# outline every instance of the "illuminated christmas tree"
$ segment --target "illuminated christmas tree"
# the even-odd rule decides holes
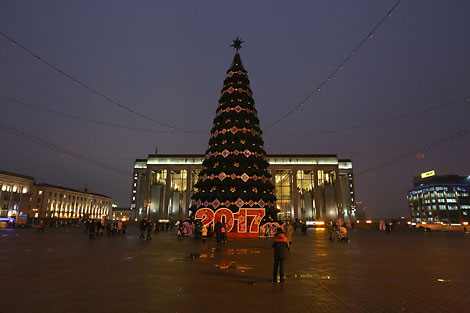
[[[269,165],[263,145],[262,134],[259,124],[247,72],[243,66],[239,51],[243,42],[237,37],[232,46],[237,50],[232,63],[227,73],[212,128],[208,147],[196,187],[197,191],[192,197],[196,210],[202,208],[208,208],[215,211],[219,208],[228,208],[233,212],[237,212],[241,208],[264,208],[267,215],[275,219],[276,213],[275,204],[274,187],[271,181],[271,176],[267,169]]]

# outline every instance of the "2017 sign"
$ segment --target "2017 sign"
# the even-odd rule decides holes
[[[208,226],[213,222],[214,226],[217,222],[225,222],[227,231],[228,232],[232,231],[237,233],[254,234],[258,234],[261,221],[265,214],[265,208],[240,208],[238,212],[234,213],[227,208],[221,208],[215,211],[208,208],[201,208],[195,214],[195,219],[200,219],[202,224]]]

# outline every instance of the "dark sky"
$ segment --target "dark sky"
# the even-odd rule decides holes
[[[158,146],[159,153],[205,153],[225,73],[233,59],[232,39],[239,35],[245,42],[241,54],[249,74],[262,129],[282,116],[306,97],[353,49],[394,4],[397,0],[248,1],[43,1],[1,0],[0,5],[0,30],[85,83],[137,111],[176,127],[201,131],[207,134],[150,133],[111,128],[63,118],[0,101],[0,122],[131,173],[134,158],[144,158]],[[470,96],[470,0],[403,0],[393,13],[338,74],[298,112],[264,133],[267,153],[297,153],[336,154],[341,158],[351,158],[357,173],[469,126],[470,103],[465,103],[395,122],[350,132],[318,135],[313,133],[385,120]],[[0,95],[45,108],[117,124],[161,130],[165,128],[130,114],[71,82],[0,37]],[[131,193],[131,177],[126,177],[43,148],[1,131],[0,169],[34,176],[38,181],[78,188],[88,187],[92,191],[113,196],[118,205],[129,205]],[[356,192],[372,216],[399,216],[408,214],[405,196],[414,175],[434,168],[438,174],[469,175],[469,138],[465,137],[424,154],[424,158],[409,158],[365,175],[356,177]]]

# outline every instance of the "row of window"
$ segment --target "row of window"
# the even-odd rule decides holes
[[[4,192],[23,193],[27,193],[27,188],[21,185],[7,184],[0,184],[1,187],[1,191]]]

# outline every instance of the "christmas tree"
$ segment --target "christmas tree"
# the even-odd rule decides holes
[[[198,181],[195,186],[198,190],[192,197],[196,210],[202,208],[208,208],[214,211],[223,207],[235,212],[242,208],[265,208],[266,217],[276,219],[275,198],[273,191],[274,187],[270,180],[271,176],[267,169],[269,165],[263,145],[262,134],[259,124],[247,72],[243,66],[239,51],[243,42],[237,37],[232,46],[237,50],[232,63],[227,73],[212,128],[208,147]]]

